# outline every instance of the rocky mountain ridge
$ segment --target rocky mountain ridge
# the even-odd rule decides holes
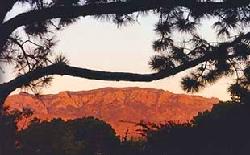
[[[66,120],[89,116],[93,116],[103,120],[110,124],[120,136],[124,136],[126,132],[131,136],[137,136],[135,123],[142,121],[148,122],[161,123],[171,120],[176,121],[184,122],[189,120],[199,112],[211,109],[213,105],[220,101],[216,98],[206,98],[199,96],[192,96],[181,94],[175,94],[164,90],[149,88],[141,88],[134,87],[130,88],[104,88],[87,91],[73,92],[62,92],[55,94],[36,96],[26,93],[22,93],[15,95],[9,96],[4,104],[12,110],[16,109],[21,111],[24,108],[30,108],[34,113],[32,117],[36,117],[43,120],[50,120],[54,118],[61,118]],[[29,121],[22,120],[21,123],[28,123]]]

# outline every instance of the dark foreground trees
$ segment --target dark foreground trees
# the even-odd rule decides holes
[[[0,155],[4,155],[7,154],[11,155],[15,155],[16,151],[16,143],[17,134],[17,130],[15,122],[15,120],[14,116],[6,115],[2,115],[0,118],[0,124],[1,122],[0,131],[0,150]]]
[[[207,155],[211,154],[216,155],[244,155],[250,153],[250,123],[249,119],[250,115],[250,109],[249,105],[243,104],[239,104],[231,101],[229,102],[221,103],[214,106],[211,112],[207,112],[201,113],[196,117],[189,123],[183,124],[178,124],[171,122],[157,127],[153,129],[152,128],[147,130],[147,138],[145,154],[148,155],[160,154],[177,155],[185,154],[190,155]]]
[[[10,111],[5,110],[0,116],[0,155],[17,155],[17,145],[18,147],[17,138],[18,136],[16,122],[24,118],[28,117],[32,114],[30,110],[26,109],[25,108],[22,112],[16,111],[8,112]]]
[[[78,119],[65,122],[65,121],[59,119],[48,122],[34,122],[26,129],[18,133],[18,138],[17,140],[19,144],[18,149],[18,154],[35,155],[84,155],[82,154],[91,155],[95,155],[99,154],[108,155],[116,155],[119,147],[119,140],[111,126],[102,121],[95,119],[91,117],[87,117],[89,118]]]
[[[45,85],[52,80],[51,75],[70,75],[95,80],[108,80],[117,81],[121,80],[130,81],[148,81],[159,80],[186,70],[190,68],[196,67],[194,71],[188,76],[183,78],[182,84],[184,89],[191,92],[197,91],[210,83],[213,83],[221,77],[235,74],[235,83],[231,88],[232,94],[238,97],[246,97],[249,92],[249,74],[249,41],[250,33],[244,27],[248,27],[250,19],[249,0],[221,0],[220,2],[211,0],[207,1],[191,0],[133,0],[117,1],[95,0],[53,0],[49,1],[41,0],[0,0],[0,61],[3,63],[10,63],[16,66],[19,76],[13,80],[0,85],[0,101],[2,104],[9,93],[20,87],[30,87],[34,90],[36,87]],[[151,59],[150,64],[155,73],[149,74],[138,74],[119,72],[114,72],[98,71],[68,66],[65,59],[62,57],[52,58],[51,54],[55,45],[54,32],[72,23],[81,17],[90,16],[108,19],[116,23],[120,26],[128,22],[136,21],[138,16],[146,13],[154,13],[159,15],[159,20],[155,27],[155,31],[159,34],[159,38],[153,44],[153,49],[159,53]],[[212,43],[202,38],[197,31],[203,20],[215,19],[214,28],[219,36],[223,38],[216,42]],[[8,18],[7,14],[10,10],[15,9],[14,5],[21,7],[20,3],[27,5],[30,9],[11,18]],[[180,32],[188,35],[181,44],[176,41],[173,36],[176,31]]]
[[[15,133],[14,126],[9,128],[13,130],[5,130],[5,132],[10,132],[13,136],[8,138],[8,144],[5,137],[1,143],[7,144],[3,154],[14,155],[70,155],[94,155],[98,154],[111,155],[153,155],[157,154],[180,155],[186,154],[191,155],[245,155],[250,153],[250,108],[249,104],[241,104],[231,101],[227,102],[223,102],[214,106],[211,112],[205,112],[201,113],[188,123],[179,124],[174,122],[169,122],[165,124],[141,124],[144,137],[139,139],[121,138],[116,137],[114,130],[109,125],[104,122],[91,117],[68,121],[57,119],[50,122],[43,122],[35,121],[26,129]]]

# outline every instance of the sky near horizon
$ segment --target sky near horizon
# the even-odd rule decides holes
[[[117,71],[140,73],[149,73],[153,72],[149,67],[148,62],[155,53],[152,48],[152,43],[157,37],[154,31],[154,25],[157,21],[157,17],[153,15],[147,16],[139,19],[139,23],[129,24],[123,27],[117,28],[117,26],[111,22],[101,21],[88,17],[82,19],[61,31],[57,33],[58,44],[55,49],[55,52],[64,54],[70,60],[70,65],[75,66],[98,70]],[[117,82],[88,80],[80,78],[65,76],[56,76],[50,87],[43,89],[43,94],[53,94],[62,91],[73,91],[88,90],[106,87],[134,87],[155,88],[167,90],[176,93],[185,93],[181,88],[180,83],[181,79],[187,72],[183,72],[176,75],[158,81],[150,82]],[[230,78],[224,78],[212,85],[207,87],[194,95],[199,95],[209,97],[216,97],[222,100],[229,100],[230,96],[227,92],[227,88],[232,81]],[[208,21],[204,21],[202,27],[198,30],[204,38],[212,41],[216,40],[216,36],[212,31]],[[8,70],[5,75],[5,81],[11,80],[13,75],[10,68],[8,66]],[[178,34],[175,38],[180,40],[184,37],[182,34]]]

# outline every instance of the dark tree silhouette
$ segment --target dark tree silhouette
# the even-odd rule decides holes
[[[144,148],[143,155],[165,154],[172,155],[181,155],[185,154],[190,155],[210,155],[208,154],[219,155],[224,154],[231,155],[242,155],[250,153],[250,139],[250,125],[249,121],[250,109],[249,104],[240,104],[236,102],[232,101],[227,102],[222,102],[216,105],[212,108],[211,112],[208,111],[200,113],[190,122],[181,124],[173,122],[169,122],[165,124],[156,125],[148,124],[142,124],[143,132],[146,136],[146,140]]]
[[[16,140],[17,140],[17,127],[16,125],[17,121],[18,121],[26,117],[28,117],[32,114],[30,110],[28,109],[23,109],[23,111],[22,112],[18,111],[11,111],[11,112],[6,109],[5,111],[1,113],[0,118],[0,140],[0,155],[17,155],[17,152],[18,144]]]
[[[140,122],[141,132],[144,138],[134,139],[125,138],[119,140],[111,126],[103,121],[90,117],[73,120],[65,121],[59,119],[55,119],[49,122],[37,120],[33,121],[29,127],[19,132],[16,132],[13,120],[27,116],[16,112],[15,117],[11,116],[6,117],[2,123],[6,126],[1,126],[1,132],[8,134],[12,133],[8,140],[1,138],[1,143],[4,147],[1,148],[2,154],[15,155],[21,154],[34,155],[78,155],[83,154],[92,155],[99,154],[110,155],[114,154],[127,155],[153,155],[157,154],[180,155],[186,154],[189,155],[210,155],[208,154],[219,155],[223,154],[232,155],[245,155],[250,153],[250,126],[249,122],[250,112],[250,104],[240,104],[234,101],[222,102],[214,106],[210,112],[208,111],[199,113],[194,119],[187,123],[169,122],[165,124],[144,123]]]
[[[109,155],[117,154],[119,146],[119,138],[115,134],[114,130],[107,124],[103,121],[101,121],[92,117],[83,118],[74,120],[65,121],[58,119],[53,120],[49,122],[45,121],[41,123],[39,120],[35,120],[28,128],[18,133],[18,139],[17,139],[20,144],[18,152],[22,154],[33,155],[79,155],[83,154],[92,155],[100,154]]]
[[[53,0],[49,1],[41,0],[0,0],[0,61],[15,64],[18,74],[17,78],[0,85],[0,101],[2,104],[7,96],[14,90],[21,87],[29,87],[33,89],[51,82],[51,75],[70,75],[94,80],[133,81],[148,81],[159,80],[186,70],[195,67],[195,70],[188,76],[183,78],[182,85],[185,90],[191,92],[197,91],[201,88],[205,87],[208,83],[213,83],[222,76],[236,74],[235,84],[230,89],[233,95],[241,99],[249,95],[249,41],[250,33],[244,27],[248,27],[250,19],[249,0],[221,0],[220,2],[213,0],[206,1],[192,0],[126,0],[122,1],[90,0]],[[155,30],[159,35],[159,39],[153,43],[153,47],[158,53],[149,63],[156,72],[151,74],[139,74],[120,72],[96,71],[83,68],[78,68],[67,65],[65,58],[61,56],[53,58],[51,54],[55,45],[54,32],[72,23],[81,17],[90,16],[108,19],[120,25],[137,20],[137,15],[151,12],[159,15],[159,20],[156,26]],[[223,36],[222,40],[216,43],[210,43],[199,36],[196,31],[203,19],[208,19],[210,18],[217,19],[214,23],[214,27],[217,31],[218,36]],[[11,10],[16,8],[13,6],[18,4],[23,3],[30,7],[30,10],[19,14],[12,18],[8,19],[6,15]],[[172,36],[174,31],[189,34],[182,45],[178,45]]]

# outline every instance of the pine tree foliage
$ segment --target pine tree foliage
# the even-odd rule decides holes
[[[55,64],[58,60],[63,61],[67,59],[55,58],[52,48],[56,45],[55,32],[75,22],[79,19],[88,15],[94,16],[96,19],[108,20],[121,26],[138,21],[139,16],[151,13],[158,15],[159,19],[155,26],[155,31],[159,37],[152,45],[157,54],[151,58],[149,64],[153,70],[157,71],[157,77],[151,80],[158,80],[196,66],[190,75],[184,77],[182,81],[183,89],[189,92],[195,92],[216,81],[224,76],[235,76],[235,84],[229,88],[233,95],[238,96],[238,88],[244,90],[249,93],[249,75],[250,33],[247,28],[250,22],[250,7],[249,0],[178,0],[11,0],[9,1],[5,0],[0,7],[0,32],[2,35],[0,38],[0,61],[2,62],[15,64],[17,70],[19,75],[24,75],[29,72]],[[213,28],[218,35],[219,41],[215,43],[211,43],[203,38],[197,33],[197,29],[203,24],[202,21],[213,19]],[[18,3],[22,3],[31,9],[10,19],[6,19],[7,12],[16,8],[12,6]],[[28,84],[32,88],[38,85],[43,85],[49,83],[52,78],[46,75],[45,76]],[[177,32],[190,36],[184,39],[184,43],[180,45],[172,36]],[[163,75],[168,72],[171,74]]]
[[[150,64],[152,69],[159,71],[167,71],[179,66],[198,59],[206,59],[197,67],[187,76],[183,78],[181,83],[183,87],[183,89],[189,92],[196,92],[207,85],[215,82],[223,76],[235,76],[236,83],[231,86],[229,90],[233,96],[238,96],[242,93],[249,93],[249,81],[247,80],[249,64],[250,45],[249,44],[249,32],[244,28],[249,26],[250,13],[249,4],[244,6],[235,8],[224,8],[208,12],[204,12],[203,8],[197,9],[186,8],[180,6],[172,8],[163,8],[159,11],[160,17],[159,21],[156,25],[155,31],[159,34],[159,39],[153,43],[153,49],[160,54],[158,54],[152,58]],[[197,28],[203,23],[200,22],[204,19],[218,19],[213,23],[213,27],[216,31],[219,39],[218,43],[211,43],[200,37],[197,32]],[[186,39],[181,47],[173,38],[173,36],[176,31],[183,33],[188,33],[191,37],[191,39]],[[233,4],[236,1],[226,1]]]

